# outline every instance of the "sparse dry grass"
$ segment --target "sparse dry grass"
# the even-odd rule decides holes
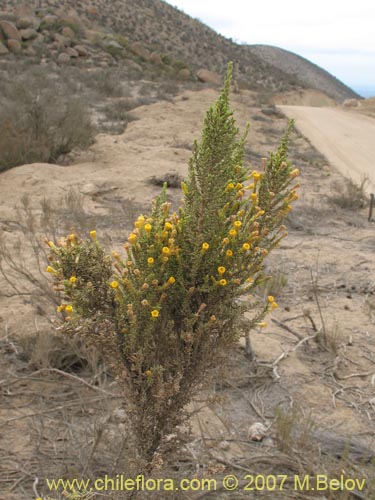
[[[332,193],[329,198],[330,202],[341,208],[349,210],[359,210],[364,208],[368,203],[368,198],[365,189],[369,179],[365,178],[358,184],[349,178],[340,182],[332,183],[331,190]]]
[[[258,285],[257,289],[257,293],[262,297],[266,297],[270,295],[274,296],[276,298],[281,297],[284,289],[288,283],[288,278],[286,274],[282,270],[278,269],[272,269],[269,271],[270,277]]]

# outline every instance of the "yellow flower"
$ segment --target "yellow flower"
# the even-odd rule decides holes
[[[226,189],[228,191],[234,189],[235,186],[234,185],[231,181],[227,186]]]
[[[209,244],[206,242],[205,241],[202,245],[202,250],[207,251],[209,248]]]
[[[65,310],[68,314],[72,314],[73,310],[73,306],[69,305],[68,304],[65,308]]]
[[[135,243],[137,239],[137,235],[135,233],[131,233],[128,238],[129,242],[132,244],[134,244]]]
[[[47,266],[46,271],[46,272],[51,273],[52,273],[56,274],[57,272],[55,269],[50,266]]]
[[[211,315],[210,320],[212,321],[216,321],[216,316],[215,315]]]
[[[89,234],[90,234],[90,237],[94,240],[92,241],[96,241],[97,237],[97,233],[96,230],[91,230]]]
[[[148,300],[146,299],[145,299],[141,301],[142,306],[148,306],[149,304]]]
[[[256,172],[253,172],[252,176],[255,182],[259,181],[260,177],[261,179],[261,174],[255,171]]]
[[[291,170],[290,177],[293,178],[297,177],[300,173],[299,169],[294,169],[292,172]]]
[[[169,255],[170,254],[170,250],[169,247],[163,247],[162,249],[162,253],[165,255]]]
[[[242,189],[243,185],[241,183],[237,183],[236,188],[238,190]]]
[[[292,191],[290,195],[288,200],[291,201],[297,200],[299,198],[298,194],[294,191]]]
[[[173,227],[171,223],[170,222],[166,222],[164,227],[165,227],[166,230],[171,230]]]
[[[252,193],[251,196],[250,196],[253,201],[254,202],[256,202],[258,198],[258,197],[257,193]]]
[[[110,285],[111,288],[115,289],[119,287],[119,283],[118,282],[114,280],[114,281],[111,282]]]
[[[73,276],[69,278],[69,280],[71,284],[75,284],[77,280],[78,279],[74,276]]]
[[[150,370],[146,370],[145,373],[146,377],[149,378],[152,376],[152,371]]]
[[[255,185],[256,184],[252,183],[248,185],[246,189],[247,190],[253,190],[255,186]]]
[[[174,284],[176,280],[175,279],[172,275],[170,278],[169,276],[168,283],[170,284]]]
[[[65,305],[61,304],[63,305],[61,305],[57,307],[57,312],[61,312],[65,310]]]
[[[227,280],[225,279],[221,279],[219,282],[220,286],[226,286],[227,282]]]
[[[235,229],[231,229],[229,232],[229,234],[231,237],[235,237],[237,235],[237,231]]]
[[[150,232],[152,229],[152,225],[148,223],[144,226],[144,228],[146,232]]]
[[[47,244],[51,249],[55,249],[56,248],[55,244],[51,241],[47,241]]]
[[[226,256],[228,257],[232,257],[233,255],[233,251],[229,249],[226,251]]]
[[[267,323],[265,322],[260,322],[256,324],[257,326],[263,328],[267,327]]]
[[[155,309],[151,311],[151,315],[153,318],[157,318],[159,315],[159,311]]]
[[[275,302],[273,302],[271,306],[273,309],[277,309],[278,308],[278,304]]]
[[[119,254],[115,251],[112,251],[112,255],[115,259],[119,259],[120,258]]]
[[[270,294],[267,298],[267,299],[269,303],[273,303],[274,301],[274,297],[271,295]]]
[[[229,238],[225,237],[223,240],[223,242],[225,245],[229,244],[229,240],[230,242]]]
[[[218,269],[218,273],[221,275],[225,273],[226,272],[226,268],[223,266],[219,266]]]
[[[254,279],[250,277],[246,279],[246,282],[250,284],[252,284],[254,281]]]
[[[153,265],[154,263],[154,259],[153,257],[149,257],[147,260],[147,262],[149,265]]]
[[[240,228],[242,224],[242,222],[238,220],[237,219],[234,223],[234,225],[236,228]]]
[[[137,220],[134,224],[136,228],[142,228],[144,226],[145,220],[144,216],[140,215]]]
[[[250,244],[248,243],[244,243],[242,247],[244,249],[242,250],[248,251],[250,248]]]

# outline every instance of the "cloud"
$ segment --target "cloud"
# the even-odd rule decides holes
[[[315,0],[311,2],[304,2],[300,0],[271,0],[256,2],[245,0],[218,1],[214,0],[169,0],[169,3],[183,9],[187,14],[198,18],[223,35],[243,43],[274,45],[296,53],[313,61],[347,82],[359,77],[356,73],[360,72],[364,75],[363,80],[371,76],[375,88],[375,78],[373,74],[375,47],[375,2],[371,0],[358,0],[354,3],[340,0]]]
[[[309,52],[303,55],[308,59],[313,61],[320,66],[328,70],[333,75],[351,87],[372,87],[375,91],[375,67],[374,63],[375,57],[375,53],[372,54],[355,52],[351,53],[339,52],[321,52]]]

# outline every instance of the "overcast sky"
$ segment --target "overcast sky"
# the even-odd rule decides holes
[[[341,0],[173,0],[166,0],[172,5],[177,7],[190,16],[198,18],[213,29],[226,37],[242,43],[274,45],[297,53],[322,67],[351,87],[358,90],[366,87],[375,90],[375,0],[359,0],[355,1]]]

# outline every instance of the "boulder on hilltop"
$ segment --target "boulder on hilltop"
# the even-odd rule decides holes
[[[210,71],[206,69],[200,69],[196,74],[199,81],[203,82],[204,83],[208,83],[216,85],[220,85],[221,81],[220,77],[217,73]]]
[[[5,55],[9,53],[9,51],[5,45],[0,41],[0,55]]]
[[[0,20],[0,28],[6,39],[8,39],[21,40],[21,36],[20,33],[15,24],[9,21],[2,20],[1,22]]]
[[[29,40],[34,39],[38,37],[38,33],[35,29],[29,28],[27,29],[21,29],[20,31],[21,39],[26,41]]]
[[[10,39],[7,41],[7,45],[10,52],[15,53],[19,53],[22,51],[22,47],[20,41],[16,39]]]

